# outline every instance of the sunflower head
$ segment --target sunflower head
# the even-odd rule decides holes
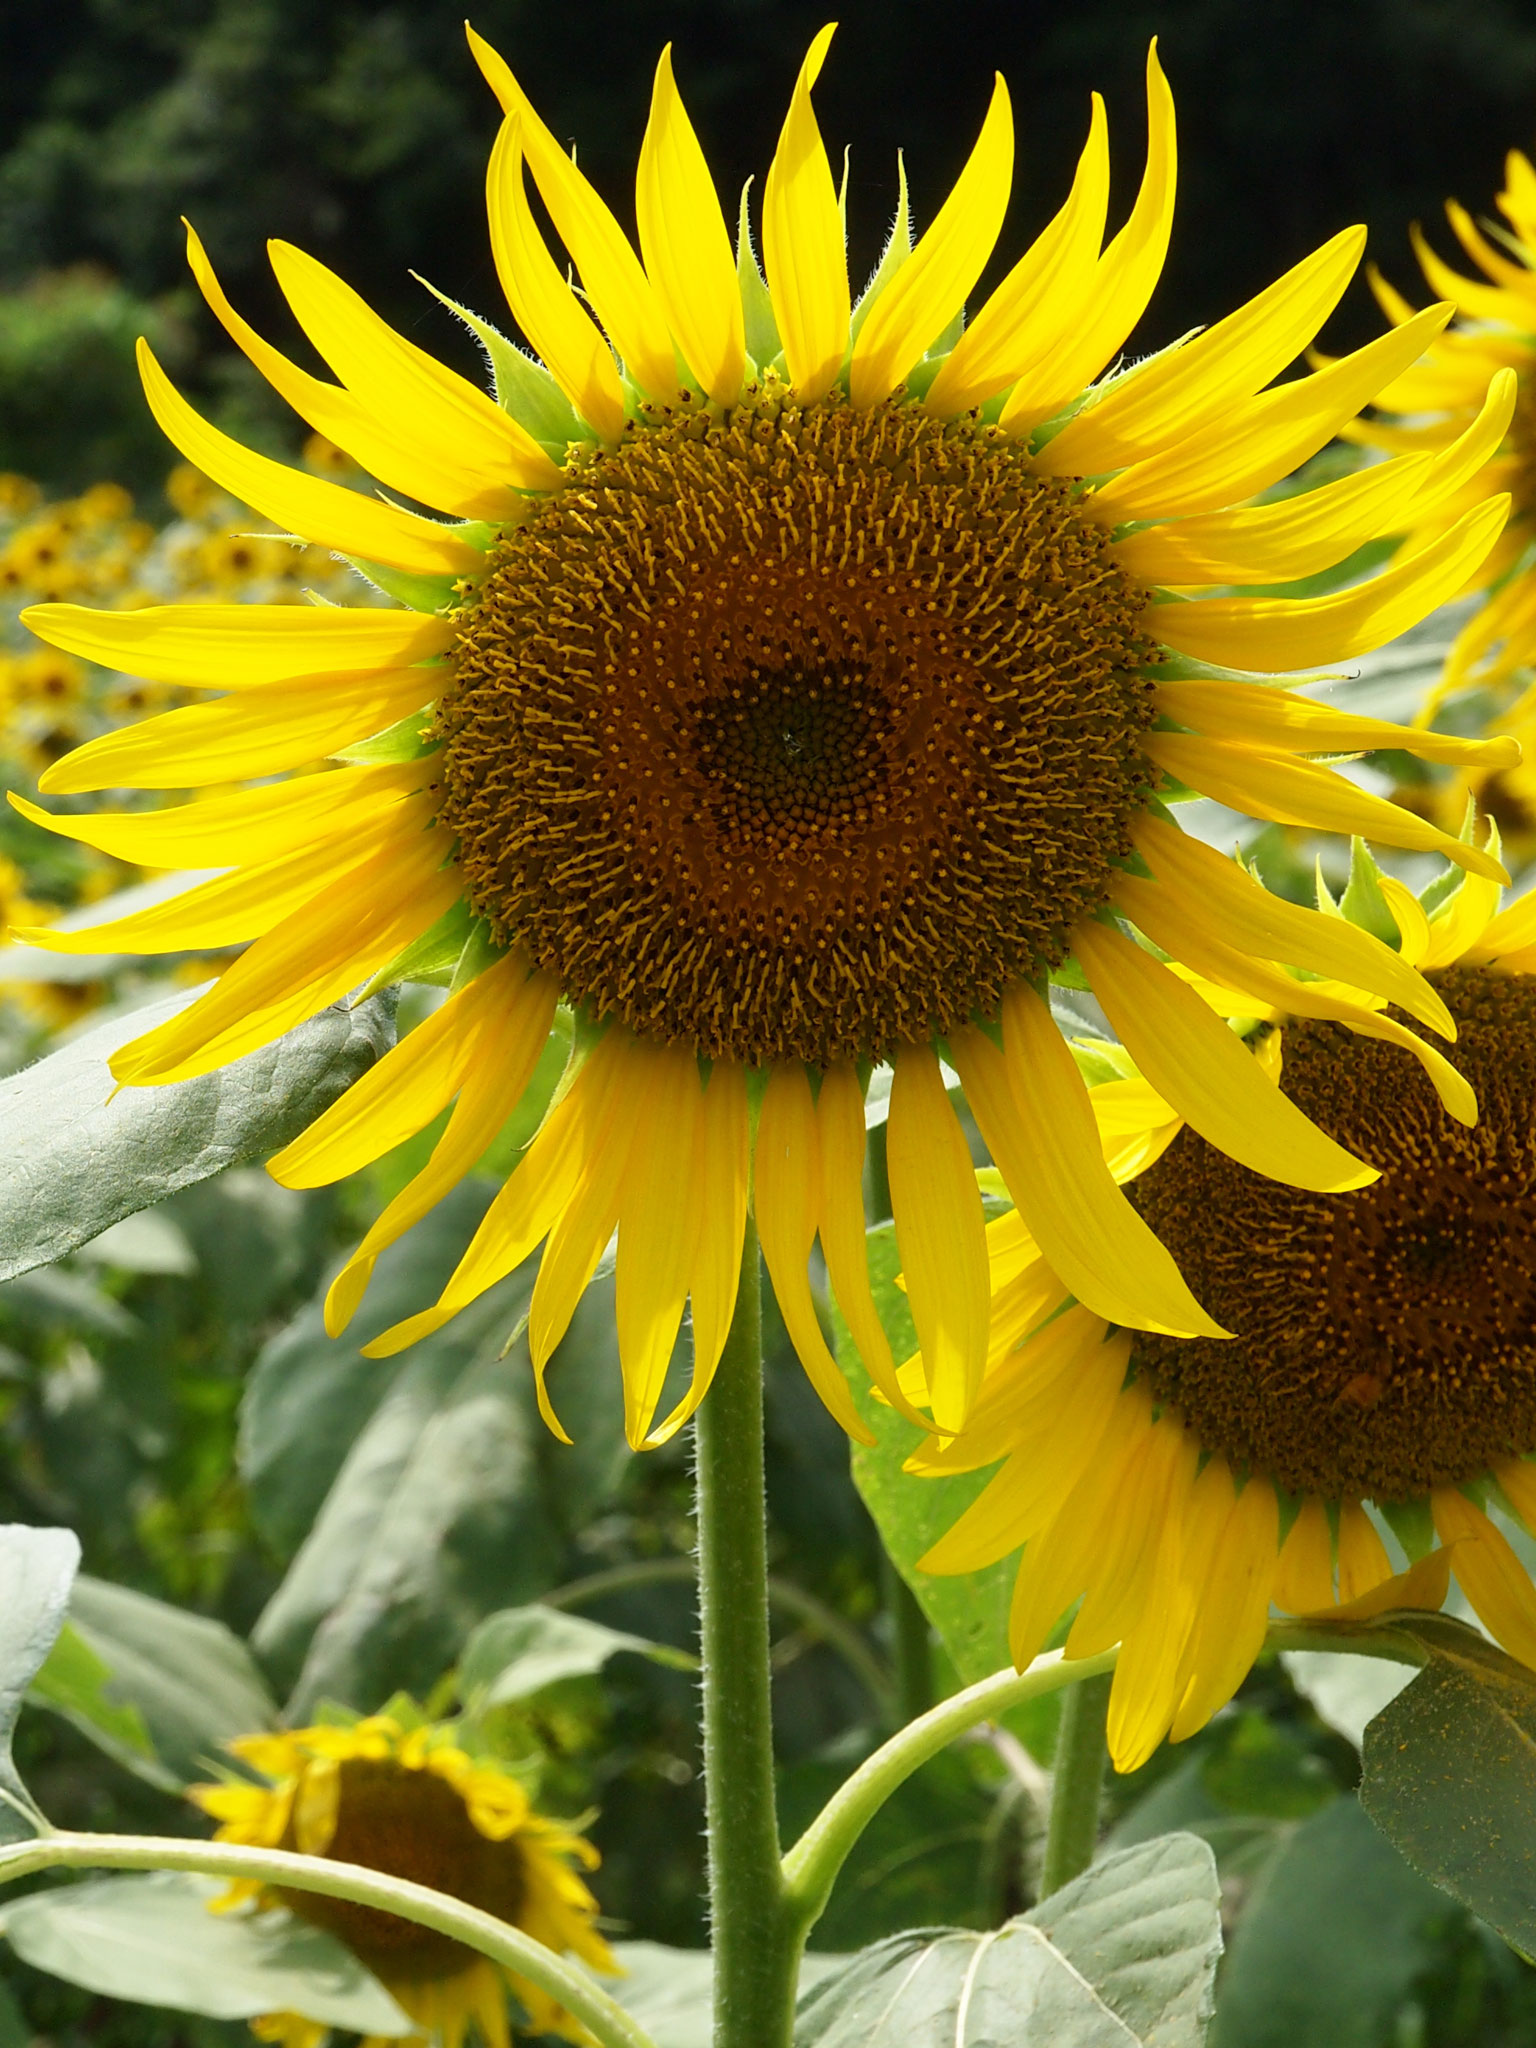
[[[1243,1024],[1275,1089],[1378,1170],[1366,1186],[1310,1194],[1252,1172],[1201,1138],[1129,1065],[1122,1047],[1083,1046],[1106,1162],[1231,1334],[1222,1341],[1119,1328],[1070,1301],[1013,1212],[990,1225],[994,1302],[987,1376],[967,1430],[913,1454],[912,1469],[944,1473],[1003,1462],[971,1508],[924,1560],[929,1570],[966,1572],[1023,1547],[1010,1626],[1014,1656],[1027,1662],[1070,1610],[1069,1657],[1122,1645],[1111,1709],[1112,1749],[1122,1769],[1141,1763],[1164,1735],[1192,1735],[1240,1684],[1261,1645],[1271,1604],[1296,1614],[1367,1605],[1439,1606],[1453,1573],[1481,1618],[1513,1654],[1536,1666],[1536,1591],[1489,1507],[1536,1525],[1536,1303],[1530,1282],[1536,1236],[1536,897],[1499,909],[1497,889],[1473,878],[1422,903],[1391,878],[1368,872],[1377,907],[1391,911],[1403,953],[1424,971],[1457,1029],[1458,1074],[1427,1043],[1406,1072],[1390,1041],[1402,1028],[1386,1008],[1344,1020],[1325,981],[1304,982]],[[1382,1535],[1390,1526],[1416,1561],[1398,1582]],[[902,1371],[909,1395],[922,1398],[924,1371],[916,1361]],[[1204,998],[1232,1013],[1234,995],[1200,982]]]
[[[198,1786],[190,1796],[219,1823],[216,1838],[348,1861],[440,1890],[516,1926],[560,1953],[573,1953],[599,1970],[615,1969],[611,1953],[595,1928],[596,1903],[578,1872],[596,1866],[596,1853],[580,1834],[536,1812],[521,1781],[493,1762],[475,1759],[459,1745],[456,1725],[429,1723],[404,1700],[387,1712],[360,1720],[235,1739],[230,1750],[268,1782]],[[238,1881],[214,1902],[214,1911],[254,1902],[258,1910],[280,1905],[337,1937],[373,1972],[438,2048],[458,2048],[471,2019],[490,2048],[502,2048],[508,2037],[504,1986],[513,1990],[531,2031],[585,2039],[583,2031],[549,1994],[438,1933],[382,1911],[314,1894]],[[298,2048],[316,2031],[298,2015],[276,2015],[256,2030]]]

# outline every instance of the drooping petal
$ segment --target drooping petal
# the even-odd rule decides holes
[[[624,1175],[619,1215],[615,1311],[624,1384],[626,1436],[632,1450],[641,1448],[649,1432],[683,1316],[700,1221],[699,1160],[703,1090],[695,1057],[683,1048],[646,1048],[637,1061],[638,1122]]]
[[[1406,727],[1336,709],[1294,692],[1231,680],[1202,679],[1159,684],[1157,705],[1164,714],[1211,737],[1265,749],[1338,754],[1397,748],[1427,760],[1497,771],[1518,765],[1522,754],[1519,741],[1508,735],[1471,738]]]
[[[1272,1484],[1253,1473],[1236,1500],[1219,1544],[1220,1568],[1210,1576],[1191,1639],[1192,1669],[1188,1688],[1173,1720],[1169,1737],[1177,1742],[1196,1732],[1232,1697],[1256,1660],[1264,1640],[1278,1554],[1278,1501]]]
[[[1316,1496],[1306,1497],[1282,1544],[1273,1592],[1275,1603],[1285,1612],[1295,1615],[1327,1612],[1335,1603],[1333,1568],[1333,1539],[1324,1502]]]
[[[1526,1665],[1536,1669],[1536,1586],[1509,1542],[1487,1515],[1455,1487],[1438,1487],[1431,1496],[1433,1521],[1444,1545],[1460,1540],[1453,1563],[1454,1575],[1483,1623],[1510,1654]]]

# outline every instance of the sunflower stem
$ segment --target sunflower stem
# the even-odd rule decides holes
[[[781,1877],[772,1734],[761,1336],[761,1282],[756,1228],[748,1221],[735,1314],[714,1382],[695,1424],[696,1500],[709,1897],[714,1955],[714,2048],[790,2048],[801,1935]]]
[[[1097,1844],[1104,1777],[1107,1761],[1106,1726],[1112,1675],[1104,1672],[1069,1690],[1063,1699],[1052,1774],[1052,1790],[1040,1888],[1042,1899],[1062,1887],[1089,1867]]]

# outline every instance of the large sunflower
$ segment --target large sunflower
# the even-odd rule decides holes
[[[226,329],[295,409],[387,486],[451,516],[449,524],[254,456],[200,419],[143,349],[149,403],[187,458],[284,527],[349,556],[400,608],[32,610],[34,631],[92,659],[230,695],[91,742],[48,773],[45,790],[171,789],[341,765],[173,810],[37,820],[149,865],[212,864],[232,871],[136,918],[41,943],[143,952],[251,943],[209,994],[114,1057],[124,1085],[167,1083],[226,1063],[362,984],[399,974],[451,977],[448,1000],[272,1164],[290,1186],[335,1180],[457,1106],[427,1169],[386,1208],[329,1295],[333,1332],[353,1314],[378,1256],[470,1168],[523,1092],[562,1000],[576,1012],[575,1056],[553,1106],[437,1302],[367,1347],[387,1355],[443,1323],[547,1240],[531,1307],[532,1357],[542,1372],[613,1232],[629,1440],[655,1443],[679,1428],[709,1385],[731,1321],[754,1155],[757,1226],[772,1279],[808,1372],[845,1425],[863,1429],[818,1328],[806,1268],[815,1238],[878,1384],[902,1401],[865,1272],[860,1185],[868,1063],[894,1065],[887,1153],[897,1230],[943,1426],[962,1423],[986,1363],[984,1219],[935,1044],[981,1020],[967,1074],[972,1109],[1038,1242],[1087,1308],[1149,1329],[1216,1335],[1165,1249],[1104,1168],[1082,1082],[1045,1003],[1046,978],[1074,953],[1111,1011],[1134,1008],[1165,1054],[1167,1093],[1197,1128],[1257,1171],[1325,1191],[1373,1177],[1284,1097],[1174,973],[1097,922],[1136,881],[1136,922],[1167,953],[1215,944],[1263,979],[1277,958],[1375,991],[1445,1029],[1443,1006],[1374,939],[1272,899],[1233,870],[1216,893],[1159,799],[1197,790],[1263,817],[1443,851],[1481,875],[1497,863],[1305,756],[1388,744],[1451,762],[1514,760],[1514,742],[1469,743],[1342,715],[1252,675],[1338,662],[1392,637],[1467,580],[1503,525],[1505,500],[1486,500],[1376,579],[1312,601],[1198,593],[1302,577],[1463,492],[1506,432],[1510,378],[1452,445],[1272,506],[1244,503],[1324,445],[1443,328],[1440,306],[1321,372],[1266,390],[1331,311],[1358,262],[1363,234],[1347,230],[1215,328],[1099,384],[1156,285],[1173,214],[1174,111],[1153,52],[1146,173],[1127,221],[1104,247],[1108,146],[1098,99],[1070,198],[962,332],[963,304],[991,253],[1010,194],[1012,116],[1001,80],[956,187],[914,246],[904,210],[871,286],[851,303],[839,200],[809,98],[832,32],[822,31],[802,67],[762,199],[763,280],[744,223],[735,249],[664,53],[636,180],[640,255],[489,46],[470,41],[507,114],[489,169],[490,238],[513,314],[545,368],[473,318],[496,372],[494,401],[387,328],[335,275],[284,243],[271,248],[279,283],[338,384],[295,368],[232,310],[194,236],[191,266]],[[669,1356],[692,1298],[692,1388],[654,1427]],[[582,283],[574,290],[532,215],[529,174]]]
[[[938,1474],[1002,1464],[970,1508],[921,1562],[932,1573],[973,1571],[1023,1547],[1011,1615],[1010,1648],[1022,1669],[1080,1597],[1065,1654],[1086,1657],[1121,1641],[1110,1707],[1110,1749],[1121,1770],[1141,1764],[1165,1735],[1190,1736],[1235,1692],[1260,1649],[1271,1604],[1302,1614],[1356,1602],[1439,1606],[1452,1572],[1479,1616],[1513,1654],[1536,1667],[1536,1586],[1485,1508],[1490,1499],[1536,1528],[1536,895],[1498,912],[1498,888],[1471,876],[1432,919],[1402,885],[1380,878],[1408,957],[1427,973],[1461,1027],[1459,1059],[1482,1100],[1482,1121],[1468,1129],[1456,1096],[1468,1083],[1431,1059],[1415,1074],[1368,1031],[1343,1029],[1313,997],[1263,1012],[1261,1053],[1288,1096],[1337,1139],[1383,1170],[1370,1188],[1339,1194],[1305,1192],[1259,1177],[1206,1143],[1140,1076],[1110,1079],[1092,1091],[1107,1158],[1213,1311],[1237,1333],[1228,1344],[1124,1331],[1068,1298],[1013,1211],[988,1226],[995,1298],[988,1371],[966,1432],[914,1452],[911,1469]],[[1418,1559],[1411,1584],[1379,1591],[1393,1570],[1366,1502],[1375,1503]],[[1217,1006],[1253,1015],[1248,1000],[1211,986]],[[902,1369],[909,1393],[922,1398],[921,1361]]]
[[[1347,428],[1351,437],[1392,454],[1438,458],[1482,411],[1491,380],[1503,372],[1516,376],[1518,393],[1505,443],[1471,490],[1449,495],[1430,520],[1410,520],[1410,545],[1419,545],[1491,489],[1510,494],[1514,512],[1505,531],[1468,583],[1485,598],[1460,631],[1438,685],[1420,714],[1427,724],[1448,696],[1473,681],[1497,690],[1536,656],[1536,474],[1536,169],[1522,152],[1511,151],[1506,160],[1506,184],[1497,201],[1504,223],[1486,223],[1486,235],[1459,201],[1447,201],[1446,210],[1454,235],[1483,276],[1471,279],[1444,262],[1417,226],[1412,230],[1415,252],[1431,290],[1456,307],[1460,319],[1432,339],[1421,360],[1379,390],[1374,402],[1384,415]],[[1408,300],[1372,269],[1371,285],[1388,318],[1405,330],[1418,316]],[[1536,704],[1523,702],[1509,722],[1529,727]]]
[[[215,1839],[335,1858],[422,1883],[491,1913],[561,1954],[573,1953],[598,1971],[615,1971],[614,1958],[593,1924],[597,1904],[577,1871],[595,1867],[597,1854],[582,1836],[534,1811],[523,1784],[493,1763],[477,1762],[458,1745],[453,1726],[382,1713],[347,1725],[329,1725],[235,1738],[230,1750],[270,1782],[265,1787],[244,1782],[193,1787],[192,1799],[220,1823]],[[507,1989],[520,2001],[530,2032],[587,2040],[586,2031],[548,1993],[440,1934],[383,1911],[312,1893],[237,1880],[213,1903],[215,1911],[282,1906],[340,1938],[378,1978],[421,2031],[410,2041],[459,2048],[472,2021],[485,2048],[508,2048]],[[257,2034],[285,2048],[317,2048],[327,2029],[299,2014],[282,2012],[253,2023]],[[364,2048],[390,2048],[382,2039]]]

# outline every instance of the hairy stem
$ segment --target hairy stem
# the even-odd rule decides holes
[[[716,1377],[695,1424],[699,1596],[709,1888],[714,1959],[714,2048],[790,2048],[799,1948],[781,1877],[772,1738],[763,1435],[760,1268],[755,1228],[748,1222],[736,1311]]]
[[[166,1838],[56,1832],[38,1840],[0,1849],[0,1884],[49,1868],[173,1869],[226,1878],[244,1878],[333,1897],[383,1910],[446,1935],[532,1982],[558,2000],[606,2048],[657,2048],[645,2030],[585,1973],[534,1938],[479,1909],[414,1882],[342,1861],[238,1844]]]
[[[1097,1842],[1104,1775],[1108,1759],[1105,1734],[1112,1674],[1104,1673],[1070,1690],[1063,1701],[1052,1774],[1052,1788],[1040,1890],[1041,1897],[1050,1895],[1089,1867]]]

